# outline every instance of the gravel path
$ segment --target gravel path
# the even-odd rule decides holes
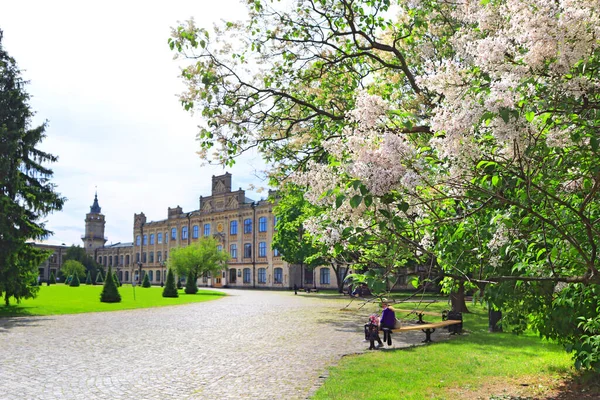
[[[362,321],[366,321],[366,312],[340,311],[345,302],[286,292],[223,290],[229,295],[221,300],[171,307],[73,315],[0,319],[0,399],[52,399],[307,399],[320,383],[329,366],[335,364],[344,355],[365,352],[369,344],[362,341]],[[395,334],[393,348],[404,347],[420,343],[425,334],[418,332]]]

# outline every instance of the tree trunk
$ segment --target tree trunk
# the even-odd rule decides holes
[[[464,313],[470,313],[466,305],[465,300],[464,282],[460,281],[458,289],[456,292],[452,292],[450,295],[452,311]]]
[[[500,323],[502,316],[502,312],[499,310],[495,310],[490,302],[489,304],[488,302],[488,308],[489,328],[489,332],[503,332],[502,327]]]

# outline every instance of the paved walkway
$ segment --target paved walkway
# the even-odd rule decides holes
[[[368,343],[362,343],[362,326],[356,324],[365,320],[366,312],[340,311],[342,302],[320,299],[316,296],[294,295],[289,292],[223,290],[230,295],[220,300],[179,306],[114,312],[42,317],[0,319],[0,397],[7,400],[53,399],[306,399],[315,390],[330,365],[335,364],[343,355],[367,351]],[[410,332],[395,336],[393,347],[403,347],[418,343],[423,339],[423,332]]]

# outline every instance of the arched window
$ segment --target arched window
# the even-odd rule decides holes
[[[156,276],[156,281],[159,282],[161,281],[161,272],[160,270],[156,270],[155,272]]]
[[[176,228],[172,228],[171,233],[171,238],[172,240],[176,240],[177,231]]]
[[[162,233],[158,233],[157,236],[157,242],[158,244],[162,244]]]
[[[150,245],[154,245],[155,243],[155,236],[154,234],[150,234]]]
[[[261,284],[265,284],[266,282],[266,269],[264,268],[259,268],[258,271],[258,283]]]
[[[244,243],[244,258],[251,258],[252,256],[252,246],[250,243],[246,243],[245,245]]]
[[[148,277],[150,282],[154,281],[153,280],[153,272],[154,271],[150,270],[148,272]]]
[[[275,268],[274,271],[274,283],[279,284],[283,283],[283,272],[282,268]]]
[[[235,244],[231,244],[230,247],[230,252],[231,258],[236,259],[237,257],[237,245]]]
[[[109,256],[109,262],[108,260],[109,264],[107,265],[112,266],[113,262],[113,257],[111,256],[113,255]]]
[[[130,255],[126,255],[125,258],[125,265],[129,265],[130,263]]]
[[[266,232],[267,230],[267,218],[265,217],[260,217],[259,220],[259,232]]]
[[[143,244],[146,245],[148,244],[148,235],[143,235]]]
[[[182,240],[186,240],[188,237],[188,228],[187,226],[183,226],[181,232],[181,238]]]
[[[140,246],[141,242],[141,238],[140,235],[137,235],[136,238],[136,246]]]

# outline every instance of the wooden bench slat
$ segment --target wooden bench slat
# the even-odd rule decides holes
[[[415,330],[434,329],[443,327],[451,325],[458,324],[462,323],[464,321],[456,320],[447,320],[436,323],[433,323],[413,325],[401,327],[402,328],[398,328],[391,330],[394,332],[399,332]]]
[[[428,311],[411,310],[401,309],[395,309],[395,311],[403,313],[413,313],[418,315],[419,314],[434,316],[441,316],[442,313],[440,312],[437,313]]]

